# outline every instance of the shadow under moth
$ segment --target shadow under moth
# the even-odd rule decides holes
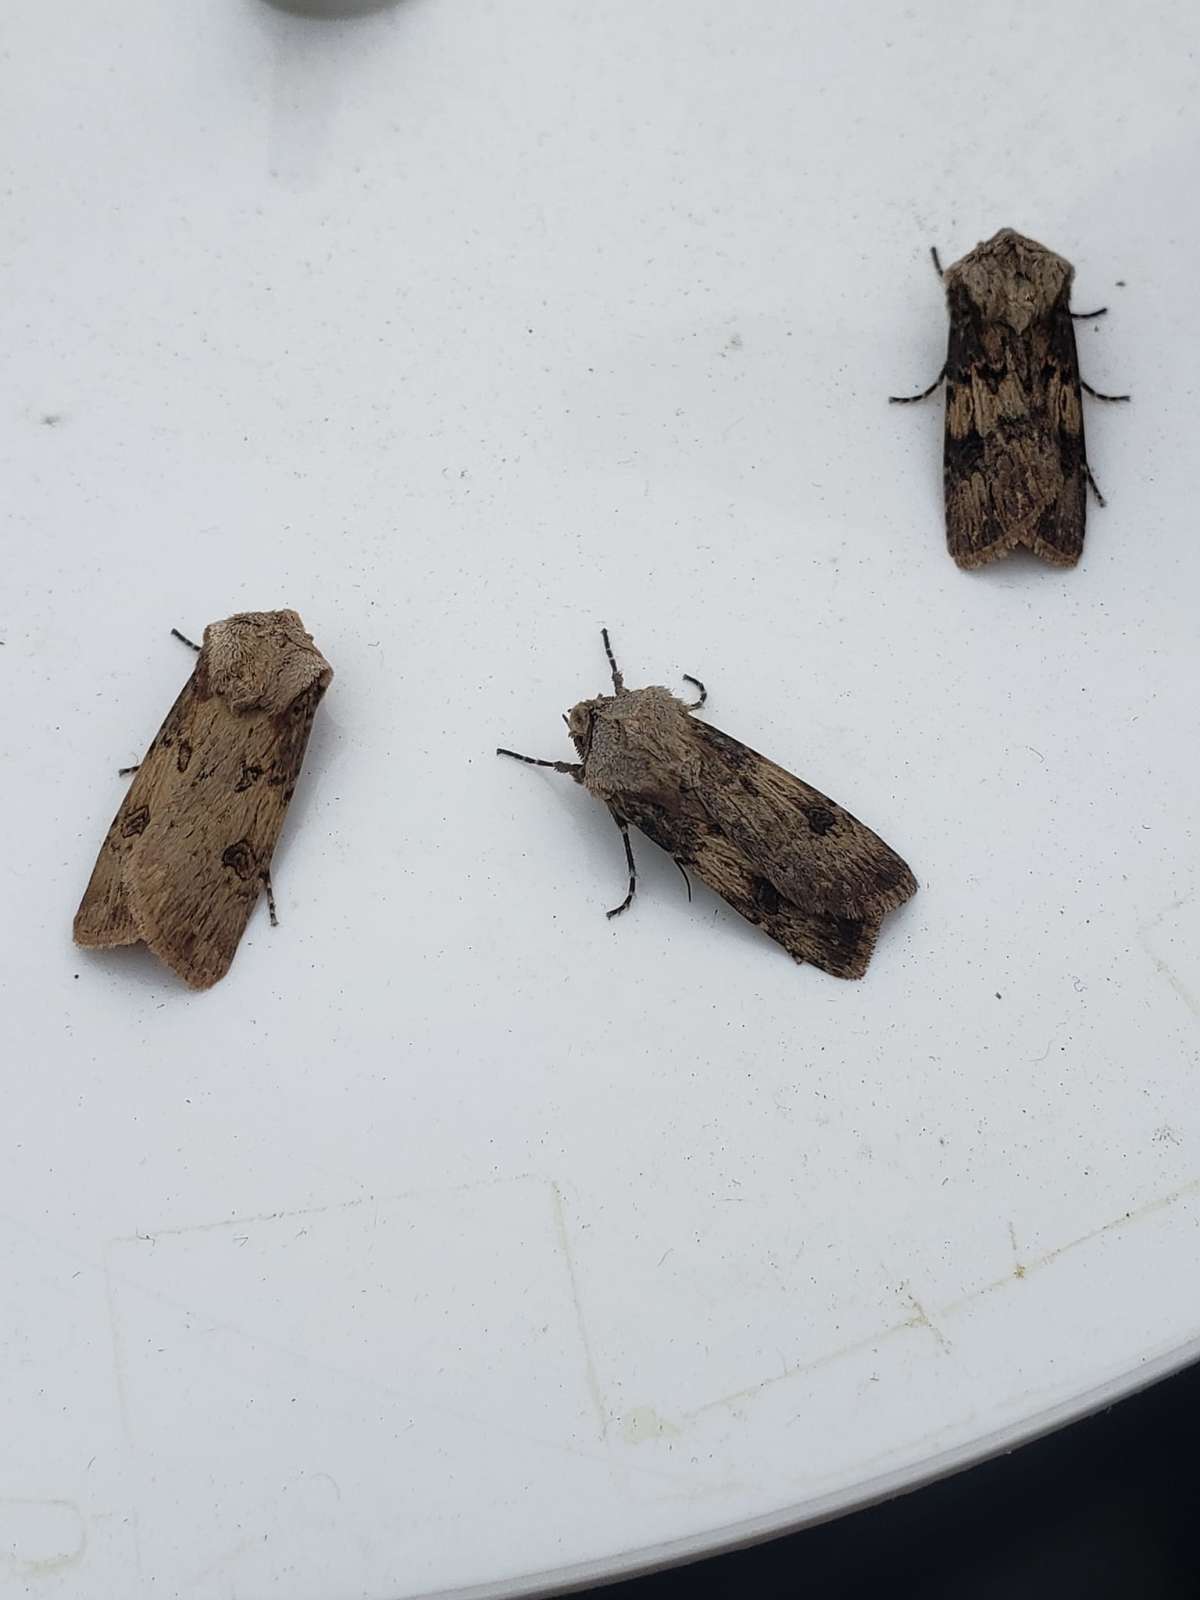
[[[1087,485],[1104,504],[1086,458],[1081,390],[1100,400],[1127,401],[1130,396],[1099,394],[1080,378],[1073,321],[1102,316],[1106,309],[1073,314],[1069,302],[1074,269],[1066,259],[1011,229],[1003,229],[943,272],[935,249],[932,261],[945,283],[949,317],[947,361],[932,385],[918,396],[890,397],[895,404],[923,400],[945,383],[944,487],[949,552],[960,567],[972,570],[1023,546],[1054,566],[1076,565],[1084,542]]]
[[[629,871],[628,892],[609,917],[628,909],[636,888],[636,870],[629,833],[632,824],[672,856],[687,877],[688,868],[745,918],[760,927],[793,957],[839,977],[858,978],[866,972],[883,916],[909,899],[918,887],[909,867],[878,836],[820,792],[731,737],[693,716],[707,700],[703,684],[685,674],[699,697],[686,703],[663,687],[626,689],[605,629],[603,633],[615,693],[577,703],[564,718],[579,761],[544,761],[501,748],[496,753],[569,775],[606,805],[623,837]]]
[[[262,887],[275,920],[268,868],[298,776],[316,709],[334,674],[295,611],[238,614],[206,627],[194,670],[137,768],[128,792],[108,832],[73,924],[78,945],[104,948],[143,942],[194,989],[208,988],[226,974]]]

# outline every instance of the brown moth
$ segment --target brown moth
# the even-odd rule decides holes
[[[1003,229],[942,273],[936,250],[932,252],[935,267],[945,282],[949,316],[948,358],[934,383],[919,395],[891,398],[894,404],[924,400],[945,381],[944,490],[949,552],[961,568],[974,569],[1023,546],[1053,565],[1068,567],[1078,563],[1084,541],[1087,485],[1104,505],[1086,458],[1081,390],[1103,400],[1128,401],[1129,395],[1100,395],[1080,378],[1073,321],[1102,316],[1106,309],[1073,314],[1069,302],[1074,269],[1066,259],[1011,229]]]
[[[741,915],[761,928],[795,958],[839,977],[858,978],[866,972],[883,916],[909,899],[918,886],[907,864],[867,827],[814,788],[694,715],[708,697],[700,680],[684,675],[699,693],[695,702],[683,702],[662,686],[627,690],[604,629],[602,634],[615,692],[576,704],[565,718],[579,762],[544,761],[501,748],[496,753],[570,775],[607,806],[622,834],[629,871],[628,893],[609,916],[625,911],[635,895],[636,871],[629,834],[631,823],[672,856],[681,869],[691,869]]]
[[[272,854],[300,771],[316,709],[334,674],[295,611],[238,614],[206,627],[195,668],[137,769],[128,792],[108,832],[73,924],[78,945],[105,948],[143,941],[190,986],[203,990],[226,974],[263,885],[274,921],[269,872]]]

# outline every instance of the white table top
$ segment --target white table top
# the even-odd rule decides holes
[[[251,0],[15,0],[0,23],[3,222],[3,966],[9,1038],[0,1178],[0,1595],[387,1600],[474,1585],[509,1594],[640,1566],[822,1517],[1025,1437],[1196,1354],[1200,1191],[1196,412],[1200,20],[1192,4],[1008,7],[705,0],[410,0],[349,22],[306,20]],[[69,923],[123,783],[191,666],[167,630],[280,604],[297,607],[336,669],[274,868],[281,927],[257,912],[228,979],[196,996],[142,951],[77,952]],[[710,719],[833,794],[907,856],[923,887],[885,930],[861,985],[799,967],[641,840],[639,901],[615,924],[601,914],[623,891],[621,844],[604,811],[566,780],[493,759],[495,744],[569,756],[560,711],[606,684],[599,624],[608,622],[631,684],[706,678]],[[1079,331],[1084,376],[1135,403],[1087,410],[1089,450],[1109,508],[1092,511],[1083,565],[1065,575],[1024,559],[968,576],[944,554],[938,407],[888,409],[938,370],[946,326],[927,246],[952,259],[1004,224],[1039,237],[1077,263],[1076,305],[1112,309]]]

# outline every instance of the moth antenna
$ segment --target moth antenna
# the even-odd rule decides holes
[[[601,630],[605,651],[610,665],[615,692],[619,695],[624,692],[624,684],[623,677],[616,663],[614,654],[611,645],[608,631],[606,627]]]
[[[690,904],[693,898],[691,881],[686,871],[681,862],[675,857],[675,863],[683,878],[687,889],[688,900]]]
[[[930,253],[933,265],[940,279],[944,279],[944,274],[936,244],[930,248]]]
[[[170,631],[172,636],[197,653],[201,651],[201,646],[198,645],[176,628],[172,627]]]
[[[924,400],[938,389],[946,378],[946,367],[944,364],[933,383],[920,393],[910,396],[888,396],[889,403],[914,403]]]
[[[683,681],[692,684],[698,691],[698,699],[688,705],[689,710],[697,710],[703,707],[707,698],[707,690],[702,681],[692,675],[684,673],[682,677]]]
[[[524,763],[547,768],[580,779],[583,771],[582,765],[563,761],[556,761],[530,757],[503,747],[497,747],[496,754],[509,757]]]
[[[1081,313],[1072,311],[1070,314],[1073,320],[1087,320],[1097,318],[1107,314],[1108,307],[1104,306],[1096,310],[1085,313]]]

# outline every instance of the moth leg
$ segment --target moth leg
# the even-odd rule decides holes
[[[1094,494],[1098,504],[1102,507],[1105,507],[1107,503],[1105,498],[1100,490],[1089,465],[1084,461],[1084,471],[1089,485]]]
[[[619,695],[624,691],[623,676],[616,663],[614,654],[611,645],[607,628],[602,628],[602,638],[606,654],[610,665],[615,692]]]
[[[629,872],[628,892],[622,903],[606,912],[606,918],[611,919],[628,909],[634,897],[636,886],[636,866],[631,844],[628,823],[612,812],[615,822],[622,835]]]
[[[678,869],[683,877],[687,890],[689,904],[692,902],[692,888],[690,879],[683,865],[677,858],[673,858]]]
[[[562,761],[553,761],[530,757],[502,747],[497,747],[496,751],[498,755],[506,756],[528,764],[549,768],[573,777],[578,781],[582,781],[583,768],[581,764]]]
[[[688,709],[693,711],[702,708],[706,702],[707,696],[707,690],[702,681],[692,675],[684,673],[682,677],[683,681],[692,684],[698,691],[698,699],[688,705]]]
[[[945,363],[934,381],[923,391],[913,396],[889,396],[889,403],[915,403],[923,400],[935,392],[942,384],[946,377],[946,368]]]
[[[124,767],[118,769],[118,776],[128,776],[136,773],[139,769],[141,764],[139,763]]]
[[[196,644],[179,630],[173,627],[170,631],[171,635],[197,653],[201,651],[201,646]]]
[[[931,258],[934,268],[938,275],[939,279],[944,279],[944,274],[943,269],[940,261],[940,257],[936,246],[930,246],[930,252]]]
[[[264,869],[260,876],[266,893],[270,924],[273,928],[278,926],[275,901],[269,869]]]
[[[1104,306],[1096,310],[1085,313],[1081,313],[1072,311],[1070,314],[1073,320],[1087,320],[1094,319],[1107,314],[1108,307]]]
[[[1080,385],[1082,389],[1094,398],[1105,401],[1118,402],[1128,402],[1132,397],[1128,394],[1113,395],[1096,391],[1088,384],[1080,378]]]

